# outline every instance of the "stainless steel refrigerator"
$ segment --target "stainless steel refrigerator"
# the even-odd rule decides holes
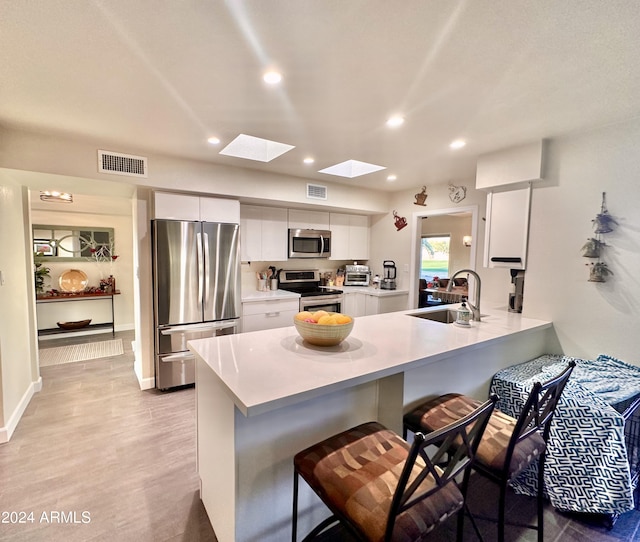
[[[240,313],[239,224],[160,220],[152,220],[154,312],[155,336],[155,385],[159,390],[195,383],[195,357],[187,348],[187,340],[237,332]]]

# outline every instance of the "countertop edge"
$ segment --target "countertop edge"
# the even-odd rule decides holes
[[[196,345],[189,344],[189,349],[207,364],[223,384],[225,389],[234,402],[237,408],[247,417],[254,416],[340,390],[369,382],[414,368],[433,363],[455,356],[463,352],[468,352],[504,341],[514,336],[541,331],[552,327],[553,323],[549,321],[525,318],[526,327],[519,329],[506,328],[501,323],[497,335],[493,336],[478,338],[474,342],[412,359],[408,359],[385,367],[374,369],[370,372],[340,379],[334,382],[325,383],[317,387],[305,389],[297,392],[254,403],[241,399],[224,377],[220,376],[212,364],[200,354]],[[405,314],[415,312],[415,311],[402,311],[395,314]],[[209,339],[200,339],[193,342],[206,341]],[[363,318],[377,318],[373,316]]]

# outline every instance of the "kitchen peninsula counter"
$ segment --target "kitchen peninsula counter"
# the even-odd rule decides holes
[[[351,335],[340,345],[333,347],[316,347],[303,342],[293,326],[269,330],[190,341],[189,347],[196,355],[196,379],[198,439],[198,465],[201,482],[201,496],[219,541],[281,540],[290,539],[291,519],[292,458],[298,451],[330,435],[362,422],[375,419],[400,432],[403,410],[426,396],[454,391],[485,398],[492,375],[502,368],[550,351],[552,324],[504,311],[489,311],[483,321],[465,328],[413,317],[409,314],[433,310],[421,309],[356,318]],[[301,534],[326,515],[326,511],[314,495],[301,489]]]

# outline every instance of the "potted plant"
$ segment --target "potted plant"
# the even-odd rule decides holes
[[[44,293],[44,286],[45,278],[50,276],[50,269],[44,265],[40,259],[44,253],[38,252],[34,254],[34,277],[36,294],[40,294]]]

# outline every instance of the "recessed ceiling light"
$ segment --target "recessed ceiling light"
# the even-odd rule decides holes
[[[307,157],[302,161],[306,164],[313,164],[315,161],[315,159],[311,157]]]
[[[451,149],[458,149],[462,148],[466,145],[466,141],[462,139],[458,139],[453,141],[449,145]]]
[[[387,177],[387,181],[388,181],[392,182],[397,180],[397,176],[394,174],[392,174]]]
[[[267,84],[274,85],[280,83],[282,79],[282,74],[276,71],[268,71],[263,75],[263,79]]]
[[[385,169],[386,167],[353,160],[350,160],[334,165],[319,171],[319,172],[343,177],[352,178]]]
[[[215,137],[211,137],[207,140],[209,144],[216,145],[217,145],[221,142],[219,138]]]
[[[399,115],[394,115],[389,118],[386,123],[389,127],[395,128],[401,126],[404,122],[405,120],[403,116]]]
[[[240,134],[223,149],[218,154],[265,162],[269,162],[275,158],[295,148],[294,146],[243,134]]]

